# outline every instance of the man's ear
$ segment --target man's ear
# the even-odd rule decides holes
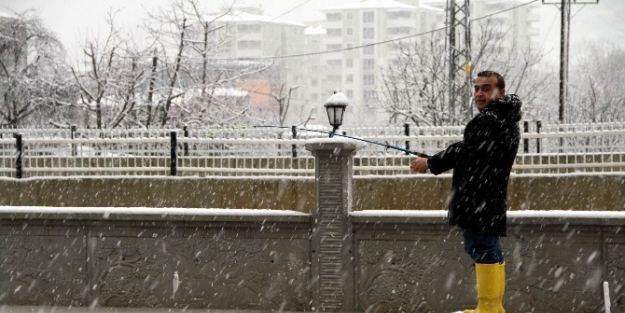
[[[506,93],[505,89],[501,89],[500,91],[499,89],[499,93],[498,97],[500,98],[503,98],[504,97]]]

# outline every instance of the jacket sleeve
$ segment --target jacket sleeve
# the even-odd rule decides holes
[[[488,153],[493,147],[496,138],[498,122],[496,116],[489,114],[479,114],[472,125],[468,125],[463,141],[452,144],[444,150],[430,157],[427,162],[429,169],[433,174],[437,175],[455,168],[461,161],[465,160],[484,161],[487,157]]]
[[[465,142],[463,141],[452,144],[444,150],[428,158],[427,163],[429,169],[433,174],[437,175],[452,169],[456,166],[463,147]]]

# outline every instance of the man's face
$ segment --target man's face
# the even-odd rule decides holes
[[[483,77],[477,76],[474,81],[474,99],[477,109],[481,111],[482,110],[490,105],[495,99],[503,97],[505,94],[505,90],[500,90],[496,87],[497,83],[497,79],[495,76]]]

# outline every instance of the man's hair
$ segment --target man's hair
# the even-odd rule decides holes
[[[493,77],[493,76],[497,78],[497,82],[496,87],[501,90],[505,90],[505,81],[502,75],[494,71],[488,70],[484,71],[482,71],[477,74],[478,77]]]

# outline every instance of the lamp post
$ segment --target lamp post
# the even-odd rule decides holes
[[[333,95],[329,97],[324,106],[326,108],[328,117],[329,123],[333,128],[333,130],[328,137],[332,138],[336,131],[341,125],[343,121],[344,112],[348,104],[348,100],[346,96],[341,92],[335,91]]]

